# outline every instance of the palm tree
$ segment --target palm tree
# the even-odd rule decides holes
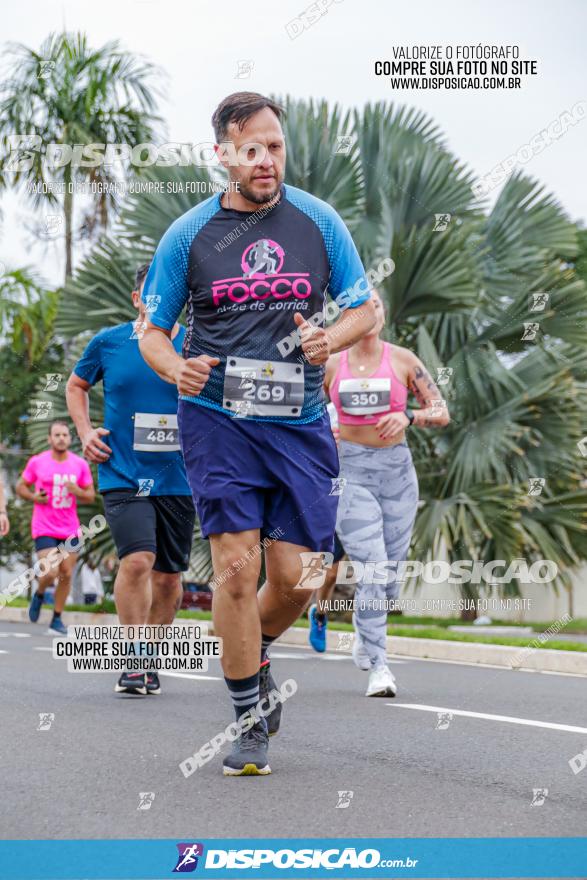
[[[64,213],[65,279],[72,275],[74,228],[74,191],[79,183],[110,184],[119,179],[113,166],[84,167],[73,160],[58,167],[49,167],[47,149],[49,144],[63,145],[116,144],[136,144],[153,141],[159,117],[153,114],[155,92],[151,82],[157,72],[153,65],[120,50],[118,42],[108,42],[98,49],[91,49],[85,34],[50,34],[37,51],[20,44],[9,44],[6,56],[7,72],[0,87],[0,135],[5,153],[0,159],[0,187],[12,183],[21,186],[35,209],[43,205]],[[116,205],[116,197],[107,191],[87,197],[91,207],[81,225],[81,232],[91,236],[107,227],[112,210]],[[46,237],[59,231],[59,212],[41,233]],[[122,163],[120,174],[124,175],[129,163]],[[18,140],[25,135],[25,144]]]
[[[436,443],[433,462],[424,454],[417,466],[428,491],[437,497],[427,505],[416,526],[416,545],[423,554],[431,547],[438,551],[440,535],[453,558],[553,560],[561,573],[554,584],[569,586],[571,569],[585,556],[587,536],[583,514],[587,495],[582,485],[576,444],[585,432],[585,394],[577,348],[586,343],[585,316],[587,305],[585,286],[567,263],[577,252],[576,230],[557,203],[533,181],[518,174],[508,180],[488,217],[471,224],[469,245],[477,266],[478,290],[476,306],[464,313],[424,318],[423,325],[399,327],[406,338],[420,344],[420,352],[431,366],[447,366],[453,371],[449,394],[453,419],[450,427]],[[549,294],[544,311],[533,312],[533,294]],[[539,496],[529,495],[529,481],[535,477],[546,480]],[[505,591],[517,592],[519,583],[512,583]]]
[[[424,113],[380,103],[349,114],[321,102],[286,101],[288,113],[285,123],[289,154],[286,182],[312,191],[338,209],[352,230],[366,268],[392,256],[396,269],[380,286],[388,307],[387,337],[416,350],[432,372],[446,367],[451,381],[442,387],[452,414],[451,426],[442,432],[417,431],[411,437],[423,503],[417,520],[412,551],[417,559],[437,558],[442,550],[452,559],[551,559],[560,567],[556,585],[566,585],[572,568],[587,557],[586,496],[577,441],[587,433],[585,414],[586,370],[576,350],[587,343],[586,291],[572,264],[578,252],[576,229],[553,197],[524,175],[510,178],[490,212],[473,196],[474,175],[448,150],[441,132]],[[57,330],[69,339],[129,318],[128,294],[134,264],[148,256],[171,221],[201,199],[195,196],[152,193],[127,199],[115,237],[104,237],[67,286],[56,323]],[[200,169],[169,168],[149,171],[152,180],[206,180]],[[528,481],[538,476],[546,481],[540,496],[528,495]],[[534,293],[549,293],[544,311],[532,313]],[[540,325],[533,339],[523,339],[526,323]],[[351,136],[350,150],[337,150],[340,139]],[[464,594],[478,595],[478,590],[462,587]],[[516,580],[504,590],[518,591]]]
[[[586,497],[575,443],[586,433],[584,367],[575,351],[587,341],[585,286],[569,265],[578,252],[576,230],[553,197],[545,194],[535,182],[520,175],[511,177],[489,215],[472,195],[473,175],[447,149],[441,133],[422,112],[380,103],[355,112],[352,127],[336,107],[290,102],[286,127],[289,155],[304,157],[288,168],[289,181],[326,199],[345,215],[366,266],[374,266],[382,257],[391,256],[397,269],[381,284],[388,306],[388,337],[415,349],[432,370],[446,366],[453,372],[447,394],[453,421],[446,432],[418,432],[411,436],[424,504],[417,521],[413,551],[417,559],[433,558],[447,550],[450,557],[479,560],[545,557],[556,562],[562,575],[557,582],[568,585],[570,569],[586,556],[587,532],[583,514]],[[548,306],[538,317],[530,311],[533,293],[549,292]],[[351,132],[355,143],[348,154],[333,153],[338,138]],[[528,496],[528,480],[537,476],[546,480],[542,496]],[[523,341],[524,323],[540,323],[537,341]],[[331,180],[332,162],[341,164],[338,188]],[[437,215],[448,217],[448,229],[438,232]],[[359,186],[359,220],[352,208],[358,180]],[[515,592],[520,588],[516,581],[508,588]]]

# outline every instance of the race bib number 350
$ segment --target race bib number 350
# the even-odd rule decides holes
[[[339,393],[342,410],[346,413],[357,416],[368,416],[389,411],[391,383],[389,378],[352,378],[340,380]]]
[[[155,452],[172,452],[180,450],[177,415],[171,414],[135,413],[134,420],[134,434],[133,447],[134,451]]]
[[[254,416],[267,416],[296,418],[300,416],[304,400],[304,372],[302,364],[293,364],[280,361],[257,360],[237,357],[228,357],[226,366],[223,397],[223,407],[241,417]]]

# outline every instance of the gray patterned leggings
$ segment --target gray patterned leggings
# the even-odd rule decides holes
[[[340,475],[345,481],[338,508],[336,530],[350,560],[363,563],[392,563],[386,569],[393,572],[398,562],[406,560],[418,504],[418,483],[409,448],[405,442],[390,447],[374,448],[342,440],[339,445]],[[374,669],[386,664],[386,635],[387,613],[384,600],[395,600],[399,594],[399,584],[384,575],[371,576],[365,570],[356,585],[355,625]]]

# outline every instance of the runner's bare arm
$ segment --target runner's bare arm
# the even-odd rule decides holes
[[[448,425],[450,421],[450,417],[447,405],[435,383],[423,364],[417,356],[410,352],[410,359],[408,379],[408,386],[420,405],[421,409],[414,411],[414,425],[420,427],[442,427]]]
[[[89,390],[92,385],[72,372],[66,386],[66,401],[69,414],[73,421],[81,441],[84,456],[90,461],[96,463],[104,462],[110,457],[112,450],[101,438],[111,433],[103,427],[93,428],[89,415]]]
[[[147,321],[146,326],[139,340],[139,348],[144,359],[160,378],[172,384],[176,384],[176,377],[183,359],[176,351],[171,341],[171,331],[158,327]]]
[[[301,348],[306,359],[310,364],[317,365],[324,364],[332,353],[336,353],[351,346],[375,325],[376,319],[374,306],[372,300],[368,300],[356,308],[346,310],[338,320],[327,329],[313,325],[303,319],[300,313],[294,313],[294,321],[299,328],[301,340]]]
[[[372,297],[358,307],[345,309],[339,318],[325,330],[330,344],[330,353],[336,353],[349,348],[366,334],[375,326],[376,318],[374,303]]]
[[[18,480],[15,489],[17,495],[27,501],[39,503],[48,503],[48,498],[46,493],[40,492],[38,493],[34,491],[34,483],[27,484],[21,475]]]
[[[77,499],[83,503],[92,503],[95,499],[95,489],[92,481],[87,487],[82,487],[71,481],[66,481],[65,486],[71,494],[75,495]]]
[[[180,394],[193,395],[198,396],[208,380],[212,368],[219,363],[219,359],[206,355],[185,359],[176,352],[171,341],[171,331],[160,328],[149,322],[139,342],[141,354],[150,367],[165,381],[176,384]]]

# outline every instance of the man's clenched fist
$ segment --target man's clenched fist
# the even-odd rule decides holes
[[[320,327],[314,327],[308,322],[298,313],[294,313],[294,321],[300,330],[302,351],[309,364],[316,365],[320,365],[326,362],[331,352],[330,341],[325,329]]]
[[[199,395],[206,384],[210,375],[211,369],[220,363],[218,358],[205,355],[201,355],[195,358],[182,359],[178,366],[175,376],[175,380],[179,394],[195,396]]]

